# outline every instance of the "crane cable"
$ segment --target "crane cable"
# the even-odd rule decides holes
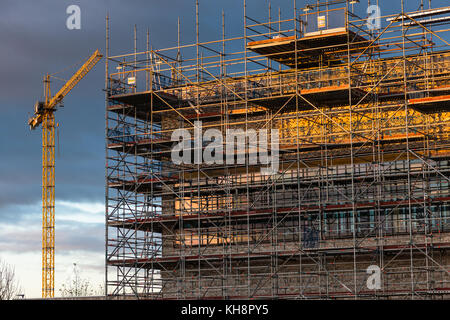
[[[57,157],[59,160],[60,156],[60,144],[59,129],[59,123],[56,124],[57,134]]]
[[[81,59],[80,61],[59,71],[55,72],[49,75],[53,77],[54,77],[54,75],[64,72],[79,65],[80,65],[86,61],[86,59]]]

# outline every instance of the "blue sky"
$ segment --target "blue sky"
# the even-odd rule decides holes
[[[67,1],[55,0],[3,0],[0,15],[0,68],[1,72],[0,87],[1,124],[0,129],[0,258],[13,265],[27,297],[40,297],[41,280],[41,130],[29,131],[26,122],[32,111],[35,101],[42,98],[43,91],[42,78],[44,74],[57,72],[84,60],[97,48],[104,53],[105,41],[105,17],[108,11],[111,19],[111,55],[133,51],[133,26],[137,23],[138,33],[138,50],[145,50],[146,28],[150,29],[151,44],[157,49],[176,45],[178,16],[182,24],[182,43],[193,43],[195,38],[195,0],[132,0],[128,1],[100,0]],[[59,134],[59,156],[56,161],[56,292],[71,273],[73,263],[77,263],[83,276],[90,279],[95,287],[104,280],[104,104],[104,61],[101,61],[64,100],[65,108],[58,110],[56,118],[60,125]],[[243,25],[242,0],[200,0],[200,36],[201,42],[221,38],[221,13],[224,8],[226,19],[226,32],[229,37],[241,34]],[[66,7],[75,3],[81,7],[81,30],[67,30],[66,25]],[[268,0],[248,0],[248,15],[262,21],[267,19]],[[292,18],[293,2],[286,0],[271,1],[273,16],[277,16],[279,7],[284,18]],[[383,14],[399,12],[400,0],[378,0]],[[421,0],[408,0],[408,10],[416,10]],[[73,68],[58,75],[67,80],[76,69]],[[54,81],[51,88],[54,93],[63,85],[63,81]],[[433,0],[433,7],[448,5],[447,0]],[[362,12],[367,5],[367,1],[362,0],[358,10]],[[297,0],[297,7],[303,6],[308,2]]]

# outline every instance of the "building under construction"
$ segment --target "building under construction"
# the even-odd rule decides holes
[[[375,19],[364,14],[371,0],[314,2],[304,7],[293,1],[290,17],[269,11],[267,21],[252,18],[243,0],[243,34],[227,39],[224,18],[217,40],[199,42],[199,7],[196,3],[196,43],[182,44],[180,31],[173,48],[155,49],[148,42],[144,52],[134,52],[113,56],[109,54],[109,29],[107,25],[106,102],[106,283],[108,295],[152,299],[282,298],[299,299],[450,299],[450,46],[448,39],[450,8],[431,8],[428,2],[416,1],[416,12],[404,7],[398,12]],[[184,144],[183,157],[199,159],[209,146],[207,141],[195,142],[196,134],[212,129],[224,136],[234,128],[250,141],[248,133],[266,129],[266,155],[278,161],[277,171],[267,175],[260,170],[268,164],[252,161],[251,154],[262,154],[262,148],[247,144],[232,151],[233,163],[226,161],[225,146],[214,149],[215,162],[195,161],[173,162],[175,130],[183,128],[193,140]],[[379,269],[381,283],[367,281]]]

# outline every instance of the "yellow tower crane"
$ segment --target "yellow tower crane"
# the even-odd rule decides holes
[[[95,65],[102,57],[98,49],[96,50],[83,65],[65,84],[53,97],[51,96],[50,83],[50,75],[48,74],[44,77],[45,98],[44,102],[36,102],[34,109],[34,116],[27,120],[31,130],[36,129],[42,122],[42,298],[54,297],[54,260],[55,238],[55,117],[54,112],[63,99],[77,84]]]

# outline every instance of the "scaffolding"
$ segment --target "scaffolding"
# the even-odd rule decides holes
[[[106,285],[107,295],[150,299],[283,298],[298,299],[450,299],[450,136],[450,53],[447,17],[450,7],[433,9],[418,1],[418,10],[407,12],[402,1],[400,13],[380,17],[381,29],[368,28],[371,19],[359,17],[348,1],[318,1],[302,9],[293,1],[292,18],[273,17],[269,8],[268,22],[261,22],[249,16],[245,0],[243,4],[244,31],[242,36],[226,38],[224,13],[222,13],[222,39],[205,42],[199,40],[199,5],[196,1],[196,40],[194,44],[181,44],[180,22],[177,45],[166,50],[150,47],[148,32],[145,52],[137,52],[136,28],[134,34],[134,52],[115,56],[109,54],[109,21],[107,17],[106,112]],[[197,162],[176,164],[172,159],[175,129],[185,128],[191,135],[213,129],[225,136],[232,129],[247,131],[266,129],[270,138],[279,132],[279,166],[276,174],[261,174],[263,165],[250,161],[251,146],[232,155],[245,161],[213,163]],[[381,273],[381,285],[375,288],[367,285],[370,266],[378,266]],[[208,146],[186,143],[183,155],[201,155]]]

